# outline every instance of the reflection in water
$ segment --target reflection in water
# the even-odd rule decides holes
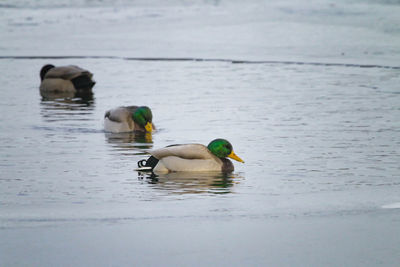
[[[139,171],[138,178],[152,184],[154,189],[164,190],[171,194],[197,194],[202,193],[221,194],[232,193],[232,187],[244,178],[241,175],[232,173],[210,172],[173,172],[165,174],[159,174],[140,172]]]
[[[87,120],[89,119],[87,115],[91,113],[94,107],[94,102],[93,93],[78,94],[74,94],[71,96],[65,94],[69,93],[46,93],[45,95],[41,94],[42,96],[41,107],[42,107],[41,112],[42,117],[47,121],[54,121],[69,120],[73,117],[74,120]]]
[[[79,100],[80,103],[89,105],[93,104],[93,92],[89,91],[75,92],[45,92],[41,91],[40,93],[42,97],[42,101],[61,100],[65,100],[72,99]]]
[[[105,136],[108,143],[112,145],[115,150],[124,152],[133,151],[131,150],[137,151],[133,154],[142,155],[147,153],[143,149],[151,149],[153,146],[152,136],[151,133],[135,132],[128,132],[126,133],[105,133]]]

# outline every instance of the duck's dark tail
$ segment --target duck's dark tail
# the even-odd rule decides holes
[[[95,84],[95,83],[89,76],[85,75],[81,75],[71,80],[74,86],[77,90],[88,90],[92,89],[92,88]]]
[[[159,160],[152,156],[146,160],[141,160],[138,162],[138,166],[139,170],[145,171],[144,170],[152,171],[155,167],[157,164]]]

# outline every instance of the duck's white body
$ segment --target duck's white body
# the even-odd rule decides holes
[[[150,154],[154,157],[159,160],[153,170],[155,172],[160,172],[164,173],[169,172],[185,171],[189,172],[196,171],[233,171],[233,164],[227,159],[222,159],[217,157],[210,152],[207,147],[201,144],[187,144],[183,145],[175,145],[150,151]]]
[[[134,106],[130,106],[132,107],[119,107],[109,110],[105,113],[104,122],[104,127],[105,131],[114,133],[129,132],[134,131],[136,127],[135,128],[135,123],[132,118],[132,115],[134,111],[138,107]]]
[[[131,125],[127,122],[117,122],[113,121],[108,118],[105,118],[104,121],[104,129],[106,132],[117,133],[131,132],[135,130],[130,126]]]
[[[79,89],[77,89],[72,81],[76,78],[81,77],[85,77],[87,81],[91,82],[84,89],[91,90],[91,89],[95,83],[92,79],[93,75],[89,71],[73,65],[63,66],[51,68],[44,76],[41,82],[40,87],[40,91],[43,93],[54,92],[58,92],[62,93],[69,92],[75,93]]]
[[[53,92],[62,93],[73,93],[77,92],[73,84],[70,80],[66,80],[58,78],[53,78],[49,79],[44,79],[41,83],[40,88],[40,92],[45,93],[55,93]]]

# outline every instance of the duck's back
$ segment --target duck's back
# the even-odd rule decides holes
[[[105,131],[110,132],[116,133],[123,132],[129,132],[134,130],[134,123],[131,117],[136,107],[135,106],[132,106],[128,107],[120,107],[109,110],[105,113],[104,122],[104,127]]]
[[[92,78],[93,74],[88,71],[77,66],[71,65],[67,66],[65,66],[55,67],[49,70],[44,77],[45,79],[54,78],[59,78],[67,80],[71,80],[79,76],[83,75]]]
[[[157,159],[161,159],[168,156],[173,156],[180,157],[184,159],[213,159],[218,158],[212,154],[208,149],[207,147],[201,144],[180,144],[178,145],[173,145],[158,149],[150,151],[150,154],[157,158]]]

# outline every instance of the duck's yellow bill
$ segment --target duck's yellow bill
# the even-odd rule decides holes
[[[145,126],[146,131],[148,132],[152,132],[153,128],[152,127],[152,123],[150,122],[148,122]]]
[[[228,156],[228,157],[240,162],[244,163],[245,162],[232,151]]]

